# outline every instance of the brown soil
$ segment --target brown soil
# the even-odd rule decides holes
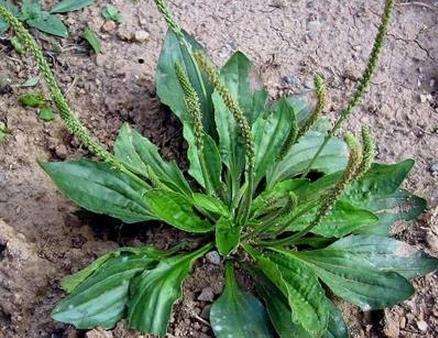
[[[83,267],[99,255],[122,245],[149,242],[167,248],[183,235],[160,224],[124,225],[109,218],[99,217],[80,211],[59,192],[37,165],[37,159],[71,159],[86,155],[76,140],[66,133],[59,118],[49,124],[39,121],[34,110],[24,109],[17,104],[17,96],[26,91],[16,86],[37,73],[30,57],[21,58],[10,46],[7,39],[0,39],[0,77],[10,79],[10,86],[2,86],[0,93],[0,120],[6,123],[12,134],[0,147],[0,233],[0,337],[75,337],[83,334],[64,324],[54,322],[48,313],[62,296],[58,282],[66,275]],[[383,1],[237,0],[193,1],[173,0],[172,5],[180,22],[205,45],[217,63],[222,64],[233,51],[240,49],[253,60],[272,96],[288,91],[299,91],[311,84],[314,72],[321,72],[327,79],[331,99],[329,111],[339,111],[360,74],[371,47]],[[129,121],[159,146],[167,158],[175,158],[184,166],[184,150],[180,125],[155,97],[154,69],[166,27],[151,1],[134,2],[115,0],[98,2],[95,6],[63,16],[71,31],[69,39],[55,39],[33,32],[41,41],[47,54],[54,62],[55,71],[76,112],[99,139],[110,147],[122,122]],[[398,224],[395,230],[403,239],[433,255],[438,256],[437,188],[438,110],[438,2],[426,0],[422,2],[397,1],[395,16],[378,74],[375,78],[363,104],[347,127],[356,131],[363,122],[371,125],[378,140],[378,159],[385,162],[394,162],[410,157],[418,162],[406,184],[409,190],[427,199],[431,210],[416,224]],[[437,274],[415,280],[416,294],[412,299],[383,312],[362,313],[349,306],[345,312],[353,336],[432,337],[438,332],[438,289]],[[176,306],[169,337],[210,337],[212,333],[206,320],[211,297],[220,293],[222,267],[203,258],[184,287],[184,299]],[[80,36],[87,23],[98,32],[103,44],[103,55],[92,55]],[[123,12],[124,23],[113,27],[104,26],[99,10],[110,1]],[[122,324],[112,331],[93,330],[87,333],[87,337],[115,337],[136,336],[124,329]],[[133,41],[132,35],[139,30],[146,30],[150,36],[144,44]],[[60,42],[60,50],[56,50],[54,41]]]

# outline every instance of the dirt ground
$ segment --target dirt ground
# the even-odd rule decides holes
[[[11,81],[0,88],[0,121],[5,122],[12,135],[0,147],[0,287],[0,337],[135,337],[120,324],[112,331],[93,330],[85,333],[51,319],[50,310],[63,295],[58,283],[64,276],[80,269],[99,255],[119,246],[147,242],[166,248],[184,235],[159,224],[123,225],[112,219],[93,215],[80,210],[59,193],[37,164],[38,158],[59,160],[77,158],[87,154],[65,130],[59,118],[50,123],[40,122],[35,110],[19,107],[17,97],[28,90],[17,86],[36,73],[35,63],[28,57],[21,58],[12,48],[7,39],[0,38],[0,78]],[[319,71],[327,78],[330,100],[328,112],[333,115],[345,103],[370,51],[384,0],[353,1],[339,0],[202,0],[194,1],[174,0],[170,3],[183,27],[205,45],[215,61],[221,65],[235,50],[241,50],[253,60],[272,96],[287,92],[297,92],[312,85],[312,76]],[[54,63],[55,71],[75,111],[99,139],[110,147],[121,124],[127,120],[160,147],[166,157],[176,159],[184,166],[185,147],[182,141],[180,125],[155,97],[154,72],[166,26],[151,1],[115,1],[97,1],[94,6],[62,16],[72,32],[68,39],[54,39],[35,32]],[[371,125],[378,140],[378,161],[391,162],[413,157],[417,163],[405,185],[409,190],[427,199],[430,209],[416,224],[398,224],[393,231],[400,237],[434,256],[438,255],[438,1],[396,1],[395,15],[380,67],[363,105],[345,128],[356,130],[364,123]],[[438,331],[438,274],[431,274],[415,281],[416,293],[412,299],[385,311],[363,313],[350,307],[344,309],[353,337],[434,337]],[[192,277],[185,283],[183,300],[176,305],[168,337],[211,337],[212,333],[207,321],[209,305],[222,289],[222,266],[212,256],[199,262]],[[100,35],[104,53],[93,56],[80,36],[87,23]],[[118,25],[106,24],[99,13],[107,2],[116,5],[123,14],[124,22]],[[141,43],[135,40],[135,32],[147,31],[147,40]]]

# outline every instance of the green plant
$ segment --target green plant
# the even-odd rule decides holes
[[[65,13],[81,9],[93,3],[95,0],[64,0],[57,3],[49,12],[42,9],[40,0],[23,0],[21,6],[21,10],[9,0],[0,0],[0,5],[4,6],[14,15],[29,26],[39,30],[45,33],[61,37],[68,37],[68,29],[56,14],[61,13]],[[9,23],[0,19],[0,34],[3,34],[9,27]],[[16,40],[14,46],[20,41]]]
[[[122,318],[126,318],[128,326],[143,332],[165,336],[173,304],[181,297],[181,286],[196,260],[215,247],[225,260],[225,286],[223,294],[212,305],[210,316],[213,331],[217,337],[271,337],[275,332],[282,337],[344,337],[348,334],[340,312],[330,299],[333,294],[367,310],[388,307],[410,297],[414,291],[408,279],[436,269],[436,261],[388,235],[394,221],[416,219],[426,208],[426,202],[399,187],[413,165],[412,159],[390,165],[373,163],[375,148],[370,129],[363,128],[360,142],[348,132],[342,140],[334,135],[361,99],[374,71],[388,24],[393,1],[387,0],[378,35],[365,72],[349,104],[332,128],[321,115],[324,108],[325,92],[322,77],[314,78],[318,104],[313,109],[303,96],[287,96],[276,102],[268,102],[266,90],[251,88],[249,78],[251,62],[239,51],[218,71],[198,43],[177,25],[163,0],[155,0],[169,27],[157,68],[156,83],[158,97],[181,119],[184,137],[188,144],[189,178],[174,163],[164,160],[151,142],[126,124],[121,128],[112,153],[96,142],[71,111],[39,47],[17,19],[0,5],[0,14],[13,28],[25,47],[32,52],[65,124],[101,162],[89,160],[41,163],[42,167],[64,194],[81,206],[96,213],[107,214],[128,223],[160,220],[197,238],[165,252],[147,246],[120,248],[101,257],[84,269],[64,280],[61,287],[69,294],[53,311],[53,318],[83,329],[99,326],[110,329]],[[242,291],[235,279],[235,265],[248,271],[253,278],[256,292],[263,303],[251,293]]]

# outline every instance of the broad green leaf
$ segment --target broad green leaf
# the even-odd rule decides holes
[[[325,249],[302,252],[289,252],[272,249],[284,256],[292,259],[299,260],[309,266],[328,287],[338,296],[360,307],[364,310],[379,309],[393,305],[411,296],[414,290],[407,280],[397,273],[392,271],[380,271],[376,268],[365,262],[366,257],[362,260],[352,258],[356,257],[340,250],[336,256],[333,251],[326,252]]]
[[[253,91],[252,84],[251,63],[247,57],[241,52],[235,52],[221,69],[221,77],[233,97],[239,104],[251,124],[255,121],[260,114],[264,111],[267,97],[267,93],[264,89]],[[216,91],[212,97],[215,113],[215,119],[217,131],[219,135],[221,158],[230,171],[229,175],[233,187],[237,186],[245,163],[245,155],[244,146],[240,130],[232,114],[225,105],[222,99]]]
[[[143,176],[148,177],[149,170],[152,170],[155,177],[167,187],[174,191],[190,196],[191,194],[191,189],[177,165],[173,162],[168,162],[163,160],[158,151],[157,147],[146,138],[129,126],[129,124],[124,124],[120,130],[114,146],[114,152],[116,157],[128,165],[130,169]]]
[[[103,256],[101,261],[92,266],[81,278],[85,280],[75,287],[70,295],[59,303],[52,313],[52,318],[58,321],[72,324],[79,329],[90,329],[98,326],[106,329],[114,327],[118,320],[123,317],[128,299],[129,286],[131,278],[147,269],[153,268],[158,262],[155,257],[151,257],[145,252],[134,254],[128,251],[124,251],[116,254]]]
[[[39,18],[42,14],[42,12],[41,5],[39,0],[23,0],[22,2],[20,19],[24,21],[30,19],[35,19]]]
[[[195,139],[192,122],[186,108],[185,97],[184,93],[179,83],[175,70],[175,65],[178,61],[184,68],[192,85],[196,91],[200,100],[201,110],[203,114],[203,120],[205,132],[211,136],[216,135],[214,125],[213,108],[211,99],[211,95],[213,90],[209,82],[201,73],[191,54],[192,52],[199,51],[204,52],[202,46],[193,38],[184,32],[185,40],[180,42],[173,32],[168,31],[163,46],[158,62],[156,73],[156,81],[157,93],[162,103],[170,107],[174,114],[177,115],[183,124],[183,135],[188,144],[188,156],[190,164],[189,170],[189,174],[197,180],[199,184],[205,187],[205,183],[202,174],[199,158],[198,150],[195,145]]]
[[[373,224],[378,222],[379,218],[371,212],[365,209],[358,208],[345,201],[338,201],[327,216],[322,219],[318,226],[312,229],[312,232],[326,237],[342,237],[351,233],[363,226]],[[302,216],[296,218],[286,230],[291,231],[299,231],[305,228],[314,218],[318,208],[309,208],[309,204],[304,204],[299,207],[296,210],[289,218],[293,218],[297,215],[304,213]]]
[[[278,162],[267,176],[268,187],[273,186],[276,182],[293,177],[303,172],[307,167],[324,139],[324,135],[314,131],[310,131],[295,144],[288,151],[282,161]],[[347,150],[344,142],[336,138],[331,138],[323,150],[314,162],[311,169],[328,174],[344,169],[348,160]]]
[[[204,138],[204,145],[203,149],[202,154],[206,168],[206,175],[203,174],[201,168],[197,168],[198,163],[200,165],[200,160],[199,158],[194,167],[192,164],[188,172],[194,177],[198,177],[198,182],[205,187],[211,187],[207,192],[211,194],[220,191],[223,187],[223,183],[221,182],[221,178],[222,164],[219,151],[216,144],[212,138],[206,133],[203,138]],[[198,153],[198,157],[202,155]],[[193,172],[197,169],[197,173]],[[191,164],[195,163],[191,161]],[[206,180],[208,183],[207,185]]]
[[[305,92],[301,94],[291,95],[287,96],[286,99],[290,106],[293,107],[297,122],[299,126],[302,126],[310,115],[314,110],[316,105],[316,98],[313,92]]]
[[[163,337],[166,333],[173,305],[181,296],[181,292],[182,284],[188,275],[196,259],[200,257],[210,250],[212,246],[208,245],[192,253],[180,255],[162,259],[156,267],[150,270],[146,270],[132,281],[130,293],[130,300],[128,304],[128,321],[129,327],[140,331],[144,333],[155,334]]]
[[[235,225],[231,219],[227,217],[221,217],[218,221],[215,226],[216,233],[215,234],[216,245],[219,253],[224,256],[228,256],[232,251],[236,249],[239,244],[241,228]]]
[[[94,52],[94,53],[99,54],[101,51],[101,43],[98,37],[94,31],[93,29],[88,26],[84,29],[83,36],[84,38],[92,48]]]
[[[362,179],[352,185],[343,198],[356,206],[367,209],[375,213],[379,218],[379,222],[373,225],[363,227],[359,232],[384,235],[389,234],[390,226],[396,221],[403,220],[407,221],[415,219],[426,209],[426,201],[399,188],[401,184],[408,174],[414,164],[414,160],[406,160],[402,162],[394,164],[373,164],[372,168],[366,173]]]
[[[275,285],[269,279],[262,275],[262,271],[258,273],[256,287],[257,291],[263,299],[267,309],[271,322],[280,338],[312,338],[313,336],[298,323],[296,317],[292,312],[287,299]]]
[[[219,137],[220,152],[223,163],[226,165],[230,172],[231,179],[232,179],[238,182],[243,171],[245,160],[245,147],[237,124],[232,114],[226,106],[218,93],[214,92],[212,96],[215,112],[215,118],[216,126]]]
[[[330,301],[330,309],[329,322],[327,332],[321,337],[326,338],[349,338],[348,330],[344,321],[341,311]]]
[[[166,255],[166,253],[149,246],[144,246],[140,247],[123,247],[116,250],[108,253],[98,258],[86,267],[83,269],[73,274],[66,277],[62,280],[61,286],[67,293],[71,293],[83,282],[95,272],[110,259],[118,257],[122,255],[128,255],[132,254],[139,255],[146,255],[151,258],[157,259],[157,260]]]
[[[251,111],[252,105],[252,95],[249,76],[252,65],[250,60],[241,52],[237,51],[230,57],[220,71],[222,78],[230,93],[239,104],[246,115],[250,118],[252,113]]]
[[[69,293],[73,292],[74,290],[92,274],[102,266],[106,262],[111,258],[119,256],[121,254],[117,251],[115,252],[111,252],[104,255],[98,258],[89,265],[83,269],[79,271],[74,274],[70,275],[63,279],[61,285],[62,289]]]
[[[53,7],[50,11],[52,13],[64,13],[81,9],[94,3],[94,0],[62,0]]]
[[[221,181],[221,176],[222,164],[219,151],[213,139],[208,135],[204,135],[204,142],[203,155],[206,165],[208,179],[214,190],[217,191],[222,188],[223,185]]]
[[[405,243],[391,238],[373,235],[352,235],[339,240],[322,250],[327,255],[333,257],[341,257],[353,261],[357,261],[362,265],[366,265],[370,268],[380,271],[391,271],[396,272],[408,279],[431,272],[438,269],[438,260],[428,256]]]
[[[200,208],[204,210],[212,212],[218,215],[225,216],[230,216],[230,212],[225,204],[219,199],[215,197],[199,193],[194,193],[192,197],[193,199],[193,203],[195,206]]]
[[[125,222],[131,223],[155,219],[148,206],[144,197],[148,190],[126,175],[114,170],[107,164],[85,160],[78,161],[52,162],[41,163],[42,167],[62,192],[69,198],[82,207],[95,213],[104,214],[121,219]]]
[[[354,203],[355,202],[361,205],[370,207],[372,209],[374,197],[385,196],[395,193],[412,168],[415,162],[409,159],[399,163],[393,164],[380,164],[374,163],[369,171],[359,181],[354,183],[346,193],[347,198]]]
[[[148,191],[144,194],[144,198],[147,202],[152,214],[157,218],[180,230],[196,233],[205,233],[213,230],[213,225],[197,216],[193,207],[193,204],[184,196],[178,193],[166,190],[158,189],[153,189]]]
[[[204,52],[202,46],[191,36],[184,32],[185,40],[180,43],[174,33],[169,30],[166,36],[158,62],[156,73],[156,81],[157,93],[162,103],[170,107],[174,114],[178,116],[183,124],[187,121],[186,116],[186,106],[184,100],[184,94],[176,75],[175,70],[175,63],[178,62],[184,67],[189,78],[199,97],[204,119],[204,127],[209,135],[214,135],[214,129],[213,108],[211,100],[211,96],[213,89],[205,77],[200,75],[199,69],[193,60],[188,49],[189,47],[193,52],[198,51]]]
[[[252,109],[251,107],[252,113],[252,117],[251,121],[253,122],[254,121],[258,118],[261,113],[265,112],[268,97],[268,93],[266,89],[264,87],[263,89],[259,89],[254,91],[252,99]]]
[[[55,15],[53,15],[45,11],[41,11],[40,15],[34,18],[26,20],[26,23],[30,26],[35,28],[45,33],[61,37],[68,37],[68,32],[67,28],[61,20]]]
[[[272,111],[267,114],[261,114],[252,126],[252,132],[254,136],[255,160],[255,182],[257,182],[265,175],[268,168],[273,167],[287,138],[293,122],[295,118],[293,110],[288,104],[286,100],[280,100],[273,109]]]
[[[296,322],[303,326],[309,333],[316,335],[322,334],[327,328],[329,317],[329,311],[328,300],[315,274],[304,264],[298,260],[291,257],[273,252],[266,255],[266,256],[245,245],[245,250],[255,259],[256,265],[264,274],[282,293],[285,296],[292,311],[296,316]]]
[[[223,80],[232,95],[239,104],[251,124],[257,119],[259,114],[263,111],[268,93],[262,89],[253,93],[252,82],[253,78],[251,62],[242,52],[238,51],[232,55],[222,68],[220,72]]]
[[[258,338],[273,337],[270,327],[266,311],[261,302],[250,293],[241,291],[235,279],[232,265],[228,262],[226,267],[225,286],[223,294],[213,304],[210,311],[210,320],[215,337],[220,338],[226,338],[230,337],[237,338],[246,338],[251,337]]]
[[[196,141],[194,132],[193,127],[191,121],[186,121],[183,125],[183,136],[187,143],[188,144],[187,157],[189,161],[189,167],[188,172],[202,187],[206,188],[204,178],[202,171],[200,160],[200,154],[196,145]]]
[[[401,189],[391,195],[384,197],[377,197],[374,199],[372,208],[375,214],[379,217],[379,221],[374,224],[364,226],[356,230],[354,233],[382,235],[388,235],[392,224],[397,221],[409,221],[417,219],[427,208],[427,201],[408,192],[402,189]]]

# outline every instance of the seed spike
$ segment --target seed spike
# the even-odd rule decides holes
[[[370,129],[368,126],[364,126],[361,133],[362,137],[363,149],[363,158],[361,163],[357,170],[355,175],[357,180],[361,178],[370,168],[374,160],[376,152],[376,145]]]
[[[195,90],[191,84],[186,72],[181,63],[177,61],[175,64],[175,71],[180,85],[183,90],[185,96],[184,98],[188,114],[192,124],[193,124],[196,143],[198,149],[201,153],[203,149],[203,129],[202,116],[199,98]]]
[[[300,138],[308,132],[316,122],[321,115],[325,107],[326,103],[326,88],[324,80],[322,76],[316,75],[314,78],[314,83],[316,95],[318,100],[317,105],[314,110],[306,121],[303,127],[299,131],[297,135],[296,140]]]

